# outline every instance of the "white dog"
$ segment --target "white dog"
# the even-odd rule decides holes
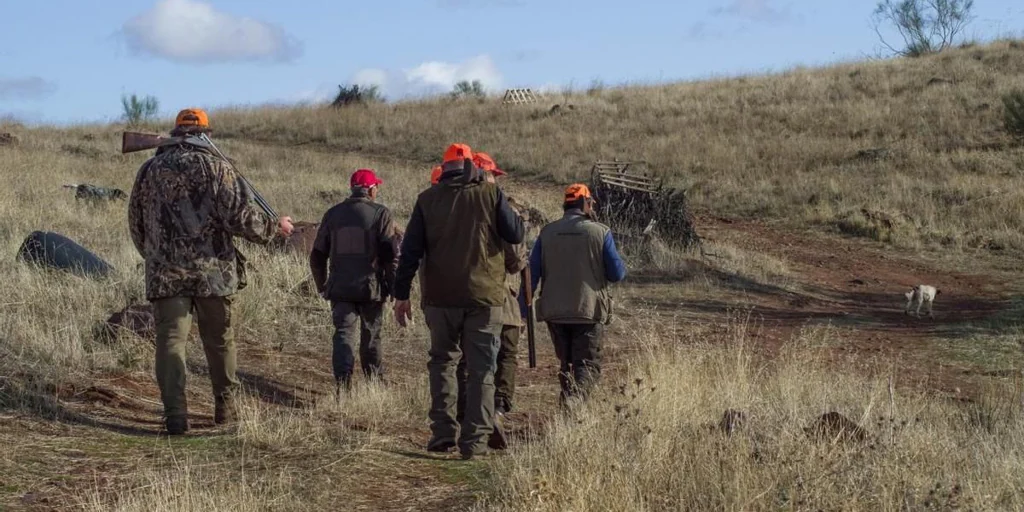
[[[915,315],[920,317],[920,310],[923,304],[927,304],[927,312],[929,317],[933,317],[932,310],[933,301],[940,292],[935,286],[923,285],[918,285],[910,291],[905,293],[907,301],[905,309],[905,313],[909,315],[912,306],[916,305]]]

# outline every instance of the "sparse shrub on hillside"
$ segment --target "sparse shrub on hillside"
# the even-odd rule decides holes
[[[604,82],[599,79],[595,78],[591,83],[586,92],[587,96],[600,96],[603,92],[605,88]]]
[[[455,84],[454,88],[450,94],[450,98],[457,99],[470,98],[481,99],[485,98],[486,94],[484,90],[483,85],[479,80],[474,80],[471,82],[466,79]]]
[[[1005,109],[1004,118],[1005,129],[1013,136],[1018,139],[1024,140],[1024,89],[1017,89],[1003,96],[1003,101]]]
[[[155,118],[158,112],[159,106],[158,100],[152,96],[139,97],[134,93],[130,95],[122,95],[123,118],[129,126],[135,126],[151,120]]]
[[[380,103],[386,101],[377,85],[365,86],[361,86],[357,84],[353,84],[348,86],[339,85],[339,91],[331,104],[332,107],[342,107],[357,104],[361,104]]]
[[[895,55],[909,56],[914,57],[944,50],[952,45],[972,20],[973,0],[880,0],[873,14],[874,27],[882,44]],[[903,41],[903,48],[898,48],[889,43],[879,27],[890,24],[894,27]]]

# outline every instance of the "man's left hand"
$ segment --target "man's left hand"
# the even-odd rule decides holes
[[[278,231],[284,238],[290,237],[294,230],[294,227],[292,222],[292,218],[288,216],[284,216],[279,219],[278,224]]]
[[[394,308],[395,317],[399,325],[404,328],[412,324],[412,308],[410,300],[396,300]]]

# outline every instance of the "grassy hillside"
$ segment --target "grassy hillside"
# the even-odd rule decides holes
[[[238,428],[215,428],[202,348],[190,343],[189,401],[198,426],[186,439],[157,438],[162,410],[154,381],[152,342],[126,334],[107,344],[92,331],[112,312],[143,298],[142,272],[127,233],[125,203],[89,205],[61,185],[81,182],[129,189],[147,153],[119,154],[121,126],[85,126],[63,129],[0,125],[18,141],[0,145],[0,354],[0,475],[0,509],[162,510],[317,510],[344,504],[355,510],[748,510],[813,509],[883,510],[968,507],[983,510],[1024,508],[1020,391],[1013,367],[1021,363],[1016,253],[1024,247],[1020,210],[1024,150],[1002,133],[1000,97],[1024,77],[1024,44],[1002,42],[920,59],[860,63],[767,76],[559,95],[532,107],[503,107],[496,103],[434,101],[333,109],[323,107],[236,109],[213,112],[214,138],[279,212],[314,221],[344,196],[353,169],[374,166],[385,180],[381,198],[403,223],[446,144],[458,140],[489,151],[513,175],[502,187],[551,216],[559,214],[560,184],[585,177],[594,159],[642,159],[690,195],[713,239],[705,260],[659,247],[657,260],[630,259],[630,280],[615,290],[620,317],[608,330],[605,385],[591,405],[564,416],[557,411],[555,361],[542,327],[538,341],[540,368],[528,370],[522,354],[513,448],[506,456],[471,464],[426,454],[426,329],[418,313],[415,327],[399,331],[388,312],[384,332],[390,386],[358,384],[343,403],[333,402],[327,304],[301,290],[308,264],[297,255],[242,245],[251,262],[250,287],[236,297],[235,323],[246,395]],[[12,258],[24,238],[34,229],[60,232],[78,241],[117,267],[113,277],[102,282],[27,267]],[[899,290],[920,280],[951,285],[936,321],[903,317]],[[802,428],[828,410],[839,410],[868,429],[868,442],[809,441]],[[751,427],[731,438],[711,428],[727,407],[749,413]],[[954,248],[960,268],[930,266],[936,249]],[[827,231],[883,240],[895,246],[833,237]],[[886,377],[897,375],[896,394],[890,399]],[[959,385],[989,383],[961,394]],[[553,103],[575,106],[549,113]]]
[[[824,69],[795,69],[781,74],[659,86],[610,89],[551,96],[534,107],[502,107],[499,102],[447,101],[403,103],[337,110],[324,108],[232,110],[216,113],[221,137],[315,146],[432,164],[447,143],[458,140],[489,149],[500,163],[519,175],[565,181],[585,178],[594,159],[645,160],[674,184],[689,189],[693,203],[708,213],[778,219],[796,225],[812,224],[913,247],[924,243],[958,248],[1023,249],[1021,170],[1024,166],[1024,148],[1013,144],[1002,128],[1002,94],[1021,85],[1024,75],[1024,43],[1007,41],[920,58],[850,63]],[[576,107],[549,114],[554,103]]]

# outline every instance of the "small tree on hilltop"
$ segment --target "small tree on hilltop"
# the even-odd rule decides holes
[[[486,96],[483,86],[480,80],[473,80],[472,82],[464,80],[455,84],[453,90],[450,94],[453,99],[468,98],[476,98],[481,99]]]
[[[377,85],[363,86],[357,84],[353,84],[348,86],[339,85],[339,91],[334,99],[331,103],[332,107],[342,107],[357,104],[381,103],[385,101]]]
[[[895,55],[909,56],[914,57],[941,51],[951,46],[973,19],[972,11],[975,0],[880,0],[877,5],[873,14],[874,28],[882,44]],[[884,24],[892,24],[903,40],[903,48],[899,49],[888,42],[879,29]]]
[[[130,95],[122,95],[121,99],[123,110],[123,118],[129,126],[135,126],[151,120],[155,118],[159,109],[159,104],[157,99],[152,96],[147,96],[140,98],[134,93]]]

